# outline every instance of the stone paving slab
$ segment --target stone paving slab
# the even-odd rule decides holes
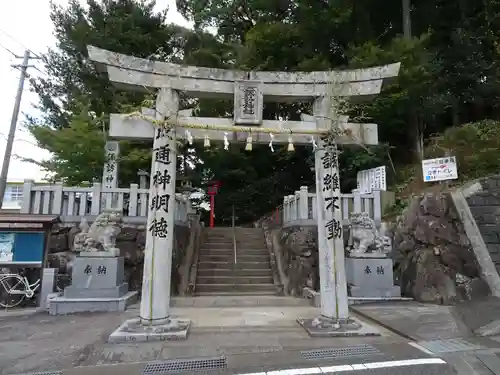
[[[376,322],[393,331],[415,341],[426,340],[447,339],[471,336],[472,334],[456,315],[451,306],[424,304],[416,302],[397,302],[395,303],[384,303],[360,305],[353,305],[349,308],[363,317]]]
[[[172,358],[275,352],[291,349],[298,350],[302,348],[328,347],[358,343],[360,339],[347,338],[335,339],[311,339],[295,320],[299,317],[316,316],[319,310],[311,306],[200,308],[172,308],[172,314],[192,320],[192,328],[187,340],[173,343],[109,344],[105,340],[124,320],[138,316],[138,306],[121,313],[93,313],[64,316],[50,316],[46,313],[20,312],[0,315],[0,375],[27,373],[41,371],[69,369],[78,366],[89,366],[109,364],[143,362]],[[382,328],[382,335],[378,340],[385,342],[401,342],[401,338]],[[377,342],[375,338],[362,338],[363,342],[371,343]]]
[[[500,375],[500,359],[497,354],[491,353],[476,353],[476,357],[494,374],[496,375]]]
[[[488,297],[477,301],[468,301],[459,304],[453,308],[464,323],[472,332],[484,331],[484,333],[500,334],[500,298],[494,297]],[[485,329],[483,329],[489,326],[492,327],[498,326],[497,331]]]

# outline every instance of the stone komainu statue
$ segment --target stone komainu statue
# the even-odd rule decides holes
[[[97,252],[102,251],[111,253],[115,256],[119,256],[120,251],[116,246],[116,238],[121,231],[123,223],[122,213],[118,211],[106,210],[97,217],[90,227],[89,226],[85,218],[83,218],[80,224],[81,232],[75,236],[73,244],[73,251],[78,252]]]
[[[349,217],[350,221],[350,234],[349,238],[350,252],[350,256],[355,257],[361,257],[370,251],[371,254],[379,254],[384,257],[391,249],[390,239],[379,234],[374,221],[367,212],[361,212],[359,213],[350,213]]]

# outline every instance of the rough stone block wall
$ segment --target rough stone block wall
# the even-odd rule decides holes
[[[489,252],[492,260],[498,272],[500,273],[500,175],[496,175],[479,180],[478,183],[481,185],[477,191],[466,198],[467,202]]]
[[[125,259],[125,276],[129,283],[129,289],[141,291],[146,234],[144,225],[135,227],[124,227],[117,238],[117,247],[121,250],[121,254]],[[51,236],[48,259],[49,267],[55,268],[59,268],[59,274],[70,274],[71,268],[71,261],[74,255],[71,251],[71,247],[75,236],[80,231],[77,226],[72,227],[64,227],[54,230]],[[176,225],[174,232],[174,248],[172,264],[172,294],[178,294],[178,288],[180,281],[178,269],[181,264],[184,257],[189,240],[190,231],[187,226]]]
[[[280,263],[278,267],[284,287],[285,294],[296,296],[302,295],[303,288],[307,287],[318,292],[320,288],[319,279],[319,266],[318,253],[317,230],[317,226],[290,226],[283,228],[272,230],[273,241],[276,261]],[[344,241],[347,242],[349,232],[348,227],[344,227]]]
[[[453,304],[459,302],[483,297],[489,293],[489,289],[484,281],[480,277],[479,265],[458,213],[451,197],[448,193],[427,193],[413,199],[410,205],[399,218],[394,232],[393,245],[393,258],[395,262],[395,274],[399,277],[402,295],[414,298],[418,301],[442,304]]]

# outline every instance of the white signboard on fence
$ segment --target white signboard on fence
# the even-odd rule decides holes
[[[457,168],[456,159],[454,156],[447,156],[447,157],[432,159],[423,160],[422,165],[423,177],[425,182],[431,182],[458,179],[458,172]]]
[[[357,177],[357,187],[362,194],[367,193],[371,193],[373,189],[378,189],[384,191],[387,189],[386,182],[386,170],[384,165],[380,167],[374,168],[358,172]]]

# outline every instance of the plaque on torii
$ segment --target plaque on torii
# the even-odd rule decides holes
[[[111,82],[119,87],[137,91],[158,90],[156,109],[145,109],[137,115],[110,114],[109,139],[149,140],[153,142],[152,181],[150,192],[151,209],[148,214],[148,233],[146,242],[140,319],[125,322],[111,337],[133,336],[134,341],[160,339],[167,337],[186,338],[190,322],[170,317],[170,274],[173,244],[174,204],[168,198],[174,192],[176,173],[174,154],[178,135],[189,134],[190,139],[209,139],[227,142],[246,142],[250,134],[254,143],[269,143],[270,139],[277,143],[289,143],[293,135],[293,143],[313,145],[315,156],[321,310],[317,318],[298,320],[311,335],[338,336],[371,332],[349,316],[344,259],[344,253],[337,151],[337,144],[378,144],[377,124],[349,123],[347,116],[332,116],[332,96],[370,98],[380,93],[384,81],[398,75],[400,64],[396,63],[374,68],[339,71],[307,72],[249,72],[178,65],[128,56],[88,46],[89,58],[96,63],[97,69],[107,73]],[[234,119],[193,117],[190,110],[179,111],[178,95],[181,91],[192,97],[234,98]],[[314,101],[312,117],[304,116],[302,121],[263,120],[262,113],[264,101],[278,102],[309,101]],[[165,128],[155,124],[170,124]]]
[[[234,104],[234,123],[237,125],[262,125],[263,107],[263,96],[260,82],[244,81],[235,81]]]

